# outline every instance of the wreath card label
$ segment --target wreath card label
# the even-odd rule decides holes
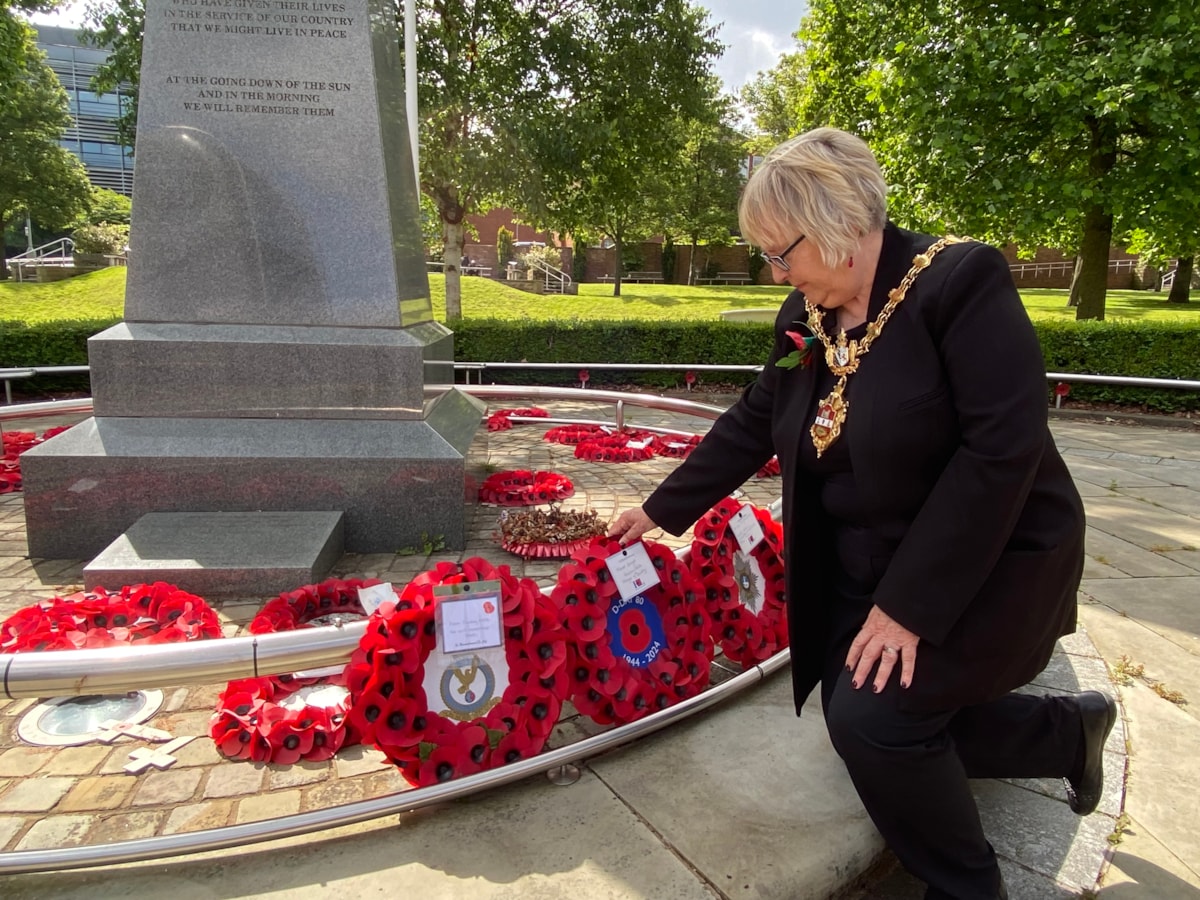
[[[607,558],[605,562],[611,574],[619,596],[623,599],[629,599],[660,583],[658,572],[644,544],[639,541],[621,549]]]
[[[484,716],[500,702],[509,682],[509,670],[502,626],[501,583],[493,580],[435,586],[433,592],[438,601],[434,612],[436,644],[426,661],[423,685],[430,711],[461,722],[468,722]]]
[[[730,519],[730,529],[737,543],[738,547],[743,554],[750,554],[765,538],[765,533],[752,508],[744,504]]]
[[[385,601],[395,603],[396,599],[396,594],[391,583],[385,582],[378,584],[358,588],[357,592],[358,598],[365,612],[369,615],[377,611]]]

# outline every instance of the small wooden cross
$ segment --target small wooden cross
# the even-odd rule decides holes
[[[137,774],[152,766],[164,770],[172,765],[177,761],[175,757],[170,755],[194,739],[194,736],[182,736],[174,739],[159,747],[151,748],[137,748],[129,754],[131,761],[124,766],[124,771],[130,774]]]

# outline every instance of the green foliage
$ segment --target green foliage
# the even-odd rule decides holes
[[[103,187],[91,186],[88,210],[74,221],[73,226],[106,224],[105,223],[129,225],[131,214],[131,200],[127,196]]]
[[[677,255],[677,247],[668,235],[664,240],[661,252],[661,266],[663,279],[667,283],[675,282]]]
[[[644,255],[642,249],[639,245],[626,245],[621,247],[620,254],[620,269],[622,274],[631,271],[642,271],[645,263]]]
[[[9,320],[0,321],[0,356],[6,367],[88,365],[87,342],[89,337],[117,323],[119,319],[73,319],[42,322],[30,325]],[[12,382],[15,391],[25,394],[47,391],[87,391],[89,384],[88,374],[74,375],[44,375]]]
[[[523,360],[534,362],[676,363],[684,366],[701,361],[711,364],[759,365],[765,360],[773,341],[772,325],[765,323],[730,323],[722,321],[526,321],[491,319],[467,319],[448,323],[455,333],[455,356],[461,360]],[[620,384],[679,385],[683,373],[619,372],[592,370],[589,386]],[[525,384],[541,383],[569,385],[578,382],[576,369],[560,371],[508,370],[488,376],[504,383]],[[726,380],[745,383],[751,376],[732,373]]]
[[[82,225],[72,232],[75,253],[115,255],[123,253],[129,238],[129,226],[117,224]]]
[[[759,73],[740,90],[740,101],[749,110],[757,134],[749,146],[752,151],[761,154],[802,130],[801,99],[807,80],[803,72],[803,56],[798,52],[783,55],[773,69]],[[819,118],[813,124],[826,124],[827,119]]]
[[[687,237],[691,247],[691,258],[696,261],[698,245],[727,245],[737,227],[737,205],[743,183],[740,167],[744,157],[744,141],[734,128],[732,100],[713,93],[696,117],[678,121],[681,149],[664,171],[660,189],[655,192],[662,217],[661,229],[665,235]],[[697,268],[694,264],[689,274],[689,283],[693,283]]]
[[[769,323],[730,323],[719,320],[719,310],[779,304],[785,292],[777,286],[736,286],[630,285],[621,298],[606,297],[607,285],[580,285],[580,296],[535,295],[516,291],[490,279],[472,278],[464,282],[464,302],[469,317],[449,322],[455,333],[455,358],[466,361],[603,362],[762,365],[773,340]],[[1122,319],[1102,322],[1075,322],[1064,305],[1066,291],[1041,290],[1022,294],[1042,344],[1047,371],[1200,380],[1200,305],[1170,307],[1162,295],[1140,291],[1114,291],[1112,300]],[[115,268],[53,284],[0,284],[0,359],[10,366],[87,364],[86,339],[120,320],[126,268]],[[1144,405],[1154,411],[1200,410],[1200,392],[1073,384],[1070,399]],[[681,373],[609,373],[592,371],[593,385],[627,383],[679,385]],[[489,374],[492,380],[515,383],[576,383],[577,369],[556,373],[515,371]],[[444,276],[430,276],[435,313],[444,321]]]
[[[34,30],[5,9],[0,11],[0,47],[6,54],[0,67],[0,152],[0,234],[11,220],[28,212],[32,219],[45,228],[56,229],[67,224],[86,207],[89,187],[85,171],[77,159],[57,143],[70,122],[66,93],[36,46]],[[0,278],[8,275],[0,246]]]
[[[107,48],[108,57],[98,68],[92,79],[92,87],[98,94],[111,93],[123,84],[127,86],[123,94],[123,107],[117,121],[118,140],[131,149],[135,144],[145,12],[145,0],[90,0],[87,7],[87,24],[82,31],[82,38],[94,46]]]
[[[539,177],[523,185],[524,206],[532,210],[539,221],[567,234],[589,229],[616,243],[619,257],[624,246],[657,230],[663,216],[654,199],[663,195],[665,178],[684,145],[683,123],[704,114],[716,91],[710,65],[721,49],[705,11],[683,0],[590,0],[596,16],[580,16],[572,25],[573,50],[568,64],[553,73],[558,82],[546,94],[554,100],[542,104],[546,117],[527,122],[520,135]],[[612,288],[615,296],[622,292],[619,278]]]
[[[797,125],[832,124],[862,133],[879,156],[893,190],[892,209],[897,220],[937,232],[954,231],[993,241],[1057,247],[1081,255],[1079,317],[1104,317],[1106,265],[1110,244],[1139,226],[1165,235],[1161,244],[1192,252],[1200,213],[1200,195],[1192,188],[1200,162],[1200,14],[1191,2],[1172,0],[1150,5],[1129,0],[1097,4],[1032,4],[1011,0],[981,5],[963,0],[897,7],[882,0],[814,0],[802,31],[804,88]]]
[[[527,267],[540,263],[555,268],[561,269],[562,262],[560,249],[550,246],[534,246],[529,248],[518,257],[518,262]]]
[[[498,265],[502,267],[514,259],[514,233],[502,225],[497,232],[497,257]]]
[[[1046,320],[1035,322],[1048,371],[1081,374],[1104,374],[1138,377],[1200,380],[1200,355],[1196,328],[1172,322],[1068,322]],[[1200,409],[1200,392],[1072,383],[1070,399],[1144,405],[1149,410],[1164,412]]]
[[[757,284],[761,272],[767,264],[766,260],[759,248],[751,246],[748,257],[748,273],[752,283]]]

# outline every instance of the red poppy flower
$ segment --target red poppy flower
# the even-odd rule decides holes
[[[486,727],[476,724],[464,723],[462,728],[456,730],[454,741],[454,745],[462,774],[472,774],[487,767],[491,753],[491,747]]]
[[[494,768],[527,759],[539,753],[543,743],[521,728],[507,734],[500,740],[490,759],[491,767]]]
[[[312,750],[315,731],[311,726],[303,727],[279,707],[264,716],[263,733],[266,739],[273,747],[272,762],[283,765],[290,765],[296,763]]]

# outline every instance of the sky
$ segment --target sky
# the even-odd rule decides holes
[[[781,54],[795,49],[794,35],[806,6],[806,0],[694,0],[694,4],[709,9],[714,24],[723,23],[717,37],[728,47],[714,68],[729,90],[735,92],[759,71],[773,68]],[[83,17],[85,2],[74,2],[65,11],[50,15],[36,14],[31,19],[43,24],[78,27]]]
[[[782,54],[796,50],[795,35],[807,5],[803,0],[700,0],[693,0],[697,5],[708,8],[713,23],[724,23],[718,34],[719,41],[727,45],[724,54],[715,66],[716,74],[722,78],[728,90],[735,91],[752,79],[757,72],[773,68]]]

